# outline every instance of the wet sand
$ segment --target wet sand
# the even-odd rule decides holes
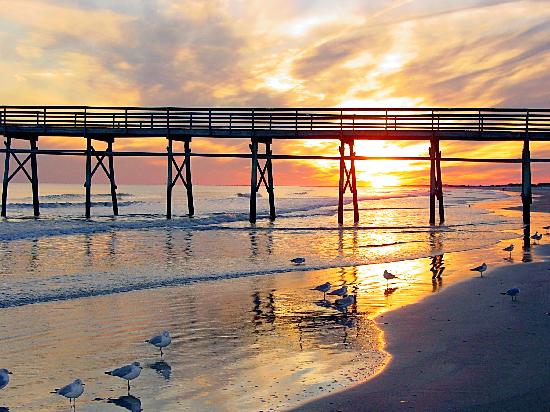
[[[376,319],[384,331],[387,351],[392,355],[392,360],[384,371],[370,381],[343,392],[301,406],[298,411],[387,411],[412,410],[509,411],[550,411],[550,355],[548,343],[550,339],[550,296],[548,292],[550,284],[550,245],[537,246],[536,253],[546,258],[545,262],[511,265],[488,272],[486,276],[459,283],[449,288],[443,293],[430,296],[419,303],[384,314]],[[516,303],[498,293],[512,287],[518,287],[522,290]]]

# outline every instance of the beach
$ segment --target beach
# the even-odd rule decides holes
[[[397,408],[430,406],[428,396],[415,400],[415,382],[444,382],[446,374],[459,369],[450,358],[429,362],[454,348],[458,340],[464,357],[473,352],[462,340],[476,341],[474,332],[487,323],[499,325],[491,316],[478,324],[459,317],[480,309],[488,317],[487,305],[510,310],[540,297],[531,295],[529,283],[508,284],[498,268],[518,274],[545,265],[545,240],[523,252],[519,212],[510,209],[520,200],[513,194],[481,189],[472,192],[459,189],[448,193],[449,224],[431,227],[420,224],[426,217],[424,192],[392,192],[378,199],[362,199],[361,204],[366,228],[334,230],[334,206],[324,190],[311,188],[307,197],[302,189],[287,189],[289,204],[302,195],[303,209],[284,211],[274,226],[261,222],[253,229],[239,219],[240,188],[207,188],[216,206],[221,198],[233,204],[236,211],[221,216],[217,210],[191,221],[179,218],[168,224],[159,219],[134,215],[116,220],[98,216],[91,231],[89,222],[65,218],[66,209],[79,208],[78,198],[72,203],[51,193],[51,215],[36,228],[35,222],[18,217],[4,223],[2,273],[3,286],[0,331],[3,347],[2,364],[14,372],[8,388],[3,390],[0,405],[12,411],[68,411],[67,401],[48,392],[79,377],[86,383],[85,394],[77,400],[77,411],[153,410],[166,411],[189,410],[244,411],[304,409],[315,410],[354,410],[369,403],[361,389],[382,379],[396,367],[409,369],[407,397],[396,391]],[[329,280],[336,287],[345,284],[357,298],[347,312],[337,309],[331,296],[325,301],[313,287]],[[105,371],[138,360],[145,368],[132,385],[131,398],[126,393],[125,381],[104,375]],[[163,356],[143,341],[164,330],[170,330],[174,340]],[[135,204],[126,206],[154,210],[160,206],[129,190],[126,196]],[[519,286],[523,290],[516,304],[498,293],[509,286]],[[372,410],[393,409],[392,399],[383,395]],[[483,278],[468,269],[484,261],[490,266]],[[402,324],[403,314],[426,305],[427,309]],[[533,227],[545,225],[546,213],[533,213]],[[288,261],[290,256],[305,255],[307,264],[297,266]],[[535,334],[549,320],[542,310],[541,323],[533,323]],[[381,275],[386,269],[398,276],[389,283]],[[459,292],[465,287],[476,287],[475,297]],[[467,339],[457,339],[469,325],[474,328]],[[417,378],[416,364],[425,369],[425,380]],[[515,251],[510,256],[501,249],[512,242]],[[35,232],[16,231],[16,225]],[[494,399],[478,397],[484,404]],[[527,350],[518,343],[518,353]],[[500,343],[500,352],[509,347]]]
[[[548,353],[548,342],[550,338],[550,297],[548,293],[550,262],[545,262],[514,265],[497,269],[484,276],[449,287],[444,293],[431,296],[418,303],[378,316],[377,321],[384,331],[385,346],[392,358],[387,368],[372,380],[346,391],[300,407],[295,410],[306,411],[454,410],[470,411],[550,411],[550,367]],[[521,292],[516,303],[509,297],[498,294],[512,287],[519,287]],[[536,250],[546,259],[550,258],[550,247],[546,246]]]

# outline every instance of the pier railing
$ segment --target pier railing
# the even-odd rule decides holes
[[[253,108],[188,108],[166,107],[159,108],[125,107],[31,106],[0,106],[0,130],[40,132],[44,134],[59,133],[65,135],[91,133],[116,133],[118,137],[174,133],[179,134],[192,133],[196,135],[226,137],[255,135],[276,138],[333,138],[339,135],[353,136],[357,138],[421,138],[436,132],[441,138],[450,137],[492,139],[497,137],[520,138],[526,131],[536,140],[540,134],[550,134],[550,109],[447,109],[443,108],[409,109],[350,108],[342,109],[310,108]]]

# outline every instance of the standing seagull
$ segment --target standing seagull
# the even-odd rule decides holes
[[[8,385],[10,379],[9,376],[9,375],[13,374],[7,369],[0,369],[0,389],[2,389]]]
[[[393,279],[397,278],[397,276],[391,273],[386,270],[385,270],[383,274],[383,276],[387,281],[387,288],[389,285],[389,281]]]
[[[130,392],[130,381],[136,378],[140,375],[142,368],[139,362],[133,362],[133,363],[113,370],[111,371],[105,372],[105,374],[118,377],[127,380],[128,386],[128,395]]]
[[[302,257],[297,257],[290,260],[290,261],[296,265],[300,265],[305,263],[306,259]]]
[[[160,349],[161,358],[163,355],[163,348],[167,347],[171,342],[171,337],[168,331],[165,331],[160,335],[155,336],[151,339],[144,341]]]
[[[502,295],[507,295],[511,296],[512,300],[513,301],[517,301],[517,295],[519,295],[520,291],[520,289],[518,288],[511,288],[505,292],[501,292]]]
[[[481,277],[483,276],[483,272],[487,270],[487,265],[488,264],[484,263],[483,264],[477,267],[470,269],[472,271],[480,272]]]
[[[503,251],[505,251],[510,252],[510,256],[511,258],[511,253],[513,251],[514,247],[513,243],[512,245],[511,243],[510,245],[504,248]]]
[[[71,383],[59,389],[55,389],[52,393],[57,394],[69,399],[70,405],[72,404],[75,405],[76,399],[81,396],[84,391],[84,385],[80,379],[76,379]]]
[[[323,300],[327,299],[326,298],[326,292],[328,292],[331,288],[331,283],[329,282],[325,282],[327,283],[324,283],[315,287],[316,288],[310,289],[313,290],[323,292],[324,296],[323,295]]]
[[[342,296],[346,295],[347,293],[347,287],[348,286],[344,285],[340,287],[340,288],[333,291],[329,293],[329,295]]]
[[[536,243],[536,241],[540,241],[542,239],[543,235],[538,233],[538,231],[533,235],[531,236],[531,240],[532,238]]]

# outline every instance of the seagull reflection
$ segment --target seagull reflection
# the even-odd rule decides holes
[[[108,398],[107,402],[123,408],[128,410],[132,412],[141,412],[142,410],[141,403],[140,399],[132,395],[126,395],[118,398]]]
[[[389,287],[384,290],[384,294],[385,296],[389,296],[395,292],[398,288],[399,287]]]
[[[158,361],[154,363],[149,365],[149,368],[154,370],[166,380],[169,380],[171,376],[171,367],[167,362],[163,361]]]

